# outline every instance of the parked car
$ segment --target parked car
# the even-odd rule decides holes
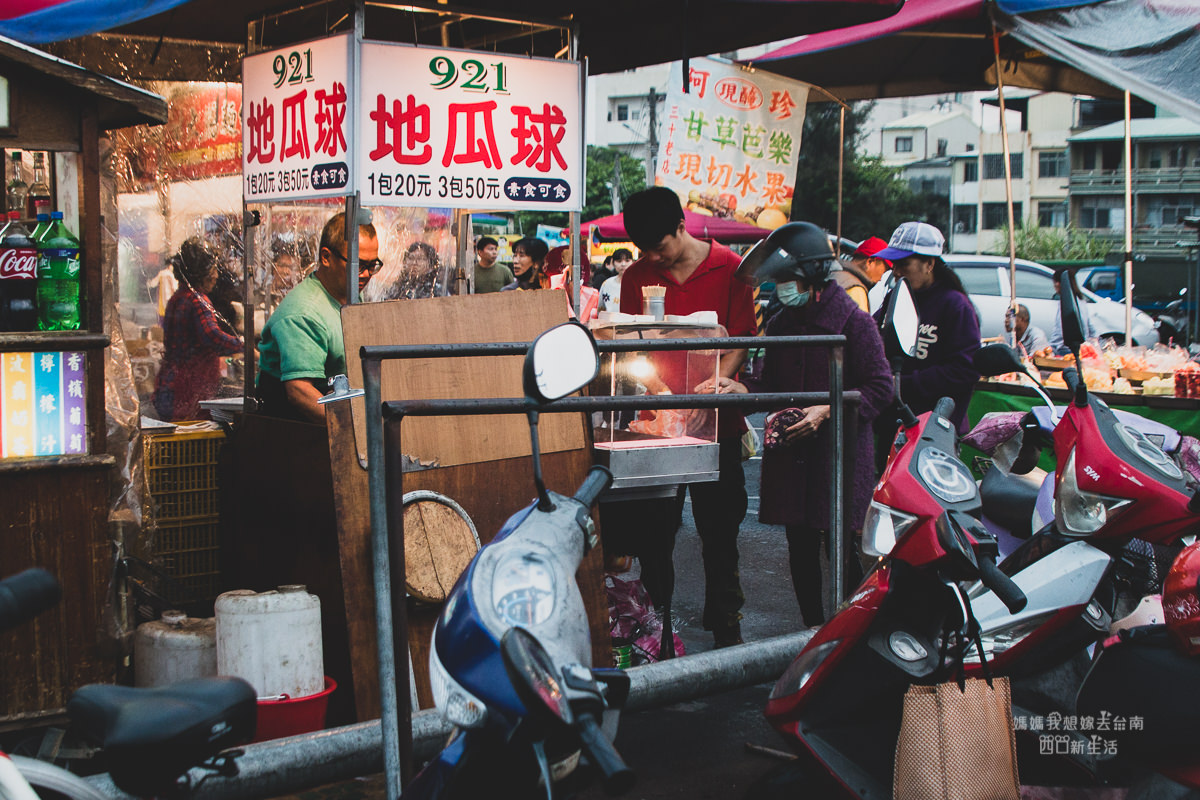
[[[1009,260],[1004,256],[948,254],[943,258],[959,277],[980,315],[981,337],[1003,337],[1005,313],[1009,305]],[[1032,324],[1043,329],[1051,337],[1058,304],[1053,282],[1054,269],[1019,258],[1016,262],[1016,286],[1017,302],[1029,307]],[[1102,337],[1108,336],[1118,341],[1124,341],[1125,305],[1099,296],[1088,288],[1082,287],[1081,291],[1094,330]],[[1159,342],[1157,322],[1147,314],[1135,309],[1132,319],[1133,344],[1149,346]]]
[[[1149,314],[1157,320],[1160,341],[1172,341],[1183,346],[1187,344],[1187,321],[1194,308],[1192,303],[1187,303],[1186,288],[1168,295],[1161,284],[1150,288],[1158,290],[1158,294],[1150,296],[1144,295],[1145,287],[1135,272],[1134,290],[1134,306]],[[1100,295],[1121,303],[1125,296],[1124,270],[1122,266],[1103,265],[1081,268],[1076,272],[1079,285]],[[1147,277],[1147,272],[1142,272],[1143,277]]]

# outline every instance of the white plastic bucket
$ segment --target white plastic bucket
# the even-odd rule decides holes
[[[253,685],[259,698],[302,697],[321,692],[325,689],[319,599],[299,584],[261,593],[245,590],[226,592],[216,599],[216,653],[218,674],[241,677]]]
[[[182,611],[170,610],[164,612],[161,619],[144,623],[137,628],[134,638],[134,685],[141,687],[156,687],[190,679],[217,675],[216,636],[216,624],[214,618],[189,618]]]

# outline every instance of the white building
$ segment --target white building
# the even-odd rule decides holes
[[[614,148],[647,164],[647,184],[652,183],[657,144],[660,131],[652,126],[652,119],[660,126],[665,103],[665,95],[669,79],[680,80],[678,65],[673,71],[669,63],[620,72],[589,77],[587,85],[587,108],[585,126],[585,141],[590,145]]]
[[[980,127],[966,110],[955,108],[946,108],[920,112],[884,125],[881,132],[881,156],[885,165],[899,167],[936,158],[944,158],[975,146],[980,134]]]
[[[1020,113],[1019,123],[1015,124],[1010,114],[1009,139],[1014,218],[1019,226],[1030,218],[1047,227],[1063,227],[1068,221],[1067,191],[1070,172],[1067,154],[1067,139],[1071,135],[1076,118],[1076,99],[1069,95],[1053,93],[1015,92],[1010,90],[1005,97],[1008,111]],[[984,132],[979,134],[978,145],[972,152],[955,154],[951,190],[952,223],[949,235],[950,252],[971,253],[990,252],[998,246],[1000,228],[1007,224],[1007,214],[1002,134]],[[984,102],[996,103],[994,95]]]

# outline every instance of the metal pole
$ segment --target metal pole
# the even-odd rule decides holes
[[[1124,260],[1125,306],[1125,344],[1132,344],[1133,275],[1132,270],[1133,262],[1132,243],[1133,227],[1132,188],[1131,100],[1130,93],[1127,89],[1124,93],[1124,155],[1125,163]]]
[[[843,536],[844,470],[843,345],[836,345],[830,349],[830,394],[831,416],[830,420],[832,432],[830,439],[832,479],[830,492],[829,535],[831,540],[829,545],[832,601],[831,608],[836,608],[841,602],[845,594],[844,580],[845,542]]]
[[[397,701],[397,692],[391,594],[391,572],[389,562],[386,475],[383,467],[385,454],[381,408],[381,361],[364,357],[362,361],[366,411],[371,542],[376,623],[376,637],[384,766],[388,800],[398,800],[400,796],[402,772]]]
[[[359,195],[356,191],[353,195],[346,195],[345,202],[346,280],[347,304],[353,304],[360,302],[358,282],[359,237],[358,224]]]
[[[390,586],[389,591],[392,607],[396,710],[396,721],[399,744],[401,788],[407,786],[412,777],[412,689],[410,679],[410,657],[407,609],[406,555],[404,529],[403,451],[401,437],[403,414],[387,420],[384,427],[386,492]]]
[[[843,103],[840,107],[839,130],[838,171],[837,202],[837,224],[835,250],[835,256],[840,258],[841,250],[843,211],[843,201],[845,129],[845,119],[846,107]]]
[[[1015,225],[1012,191],[1011,158],[1006,117],[1006,108],[999,49],[999,33],[993,24],[993,44],[1000,117],[1004,166],[1008,229],[1009,275],[1010,279],[1010,311],[1015,314],[1016,304]],[[1013,330],[1009,333],[1010,343],[1015,347],[1017,343],[1014,323]]]

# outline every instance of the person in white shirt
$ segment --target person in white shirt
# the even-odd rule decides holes
[[[617,274],[603,282],[600,287],[600,298],[601,310],[615,312],[620,310],[620,296],[621,276],[633,262],[632,252],[626,248],[620,248],[613,252],[612,265]]]

